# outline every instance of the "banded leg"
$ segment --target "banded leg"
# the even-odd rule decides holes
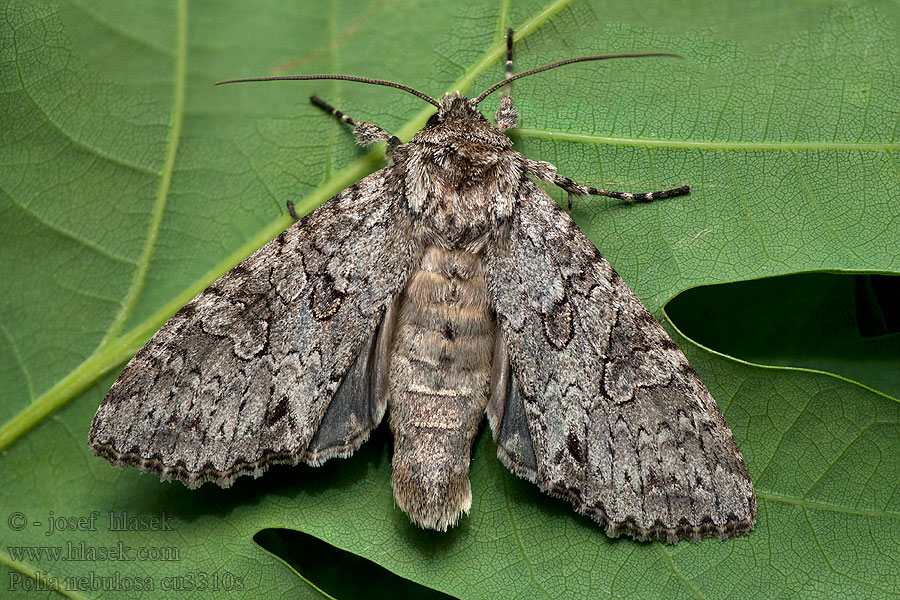
[[[691,186],[687,185],[678,188],[646,193],[628,193],[585,186],[569,178],[558,174],[554,165],[546,162],[526,159],[526,172],[539,179],[551,182],[564,190],[569,194],[568,201],[568,208],[571,212],[572,204],[571,200],[572,195],[581,196],[591,195],[608,197],[622,200],[627,203],[639,201],[650,201],[689,194]]]
[[[400,140],[395,136],[391,135],[378,125],[371,123],[358,121],[341,112],[317,96],[310,96],[311,103],[321,109],[337,117],[343,122],[353,126],[356,139],[360,145],[370,145],[383,141],[388,142],[388,155],[395,146],[400,145]]]
[[[511,95],[511,84],[507,83],[502,94],[499,108],[495,116],[495,121],[498,128],[502,131],[512,128],[518,125],[519,121],[519,115],[514,105]],[[507,34],[507,42],[506,71],[505,75],[506,79],[512,78],[513,72],[513,29],[509,28]]]
[[[505,77],[507,79],[511,78],[514,72],[513,67],[513,41],[514,33],[512,28],[509,28],[507,32],[507,43],[506,66]],[[507,84],[504,92],[506,95],[510,95],[510,84]]]
[[[375,124],[355,120],[332,106],[317,96],[311,96],[310,100],[313,105],[337,117],[344,123],[346,123],[354,127],[354,134],[357,140],[360,145],[370,145],[382,141],[388,142],[388,154],[396,145],[400,144],[400,140],[395,136],[390,135],[382,128]],[[288,211],[294,221],[298,221],[299,217],[296,212],[294,203],[288,199],[286,203]]]

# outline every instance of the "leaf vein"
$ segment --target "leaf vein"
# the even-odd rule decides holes
[[[621,137],[605,136],[544,129],[524,128],[517,128],[512,131],[518,136],[529,138],[592,144],[637,147],[653,147],[677,149],[707,150],[776,151],[790,152],[800,150],[825,151],[829,150],[846,151],[867,151],[871,152],[888,150],[893,151],[900,150],[900,144],[892,142],[871,142],[867,143],[849,142],[805,141],[798,142],[776,141],[755,142],[733,141],[717,141],[667,140],[659,138]]]
[[[704,596],[700,593],[698,589],[677,570],[669,554],[663,547],[662,542],[653,542],[653,544],[665,563],[673,578],[679,583],[690,593],[692,597],[698,600],[703,600]]]
[[[764,499],[805,508],[820,510],[830,512],[866,517],[893,519],[900,519],[900,512],[896,511],[886,511],[844,507],[819,501],[811,501],[796,497],[761,490],[757,487],[756,492],[757,497]]]
[[[503,478],[504,496],[504,505],[507,515],[509,524],[509,528],[521,559],[522,564],[526,567],[528,577],[546,599],[553,597],[536,578],[532,564],[525,552],[525,548],[519,535],[516,518],[512,511],[510,504],[510,499],[511,495],[508,488],[507,478]]]
[[[119,334],[130,316],[144,287],[151,258],[154,252],[167,202],[180,138],[184,112],[186,80],[187,26],[187,8],[185,0],[179,0],[176,6],[176,44],[174,59],[172,106],[165,161],[152,211],[146,239],[132,280],[132,284],[121,308],[100,345],[102,348]]]
[[[20,351],[13,338],[0,320],[0,332],[6,339],[16,360],[16,363],[23,375],[24,380],[25,380],[29,398],[33,398],[33,387],[30,374],[22,357]]]
[[[25,205],[13,200],[13,204],[36,222],[54,232],[83,246],[99,255],[118,263],[133,266],[135,262],[125,257],[117,255],[87,239],[81,237],[77,234],[66,229],[57,224],[48,221]],[[13,196],[6,190],[3,190],[12,200]]]
[[[795,152],[791,151],[792,158],[805,195],[813,207],[816,214],[822,224],[838,243],[860,261],[867,263],[852,247],[850,247],[831,225],[822,213],[821,207],[810,189],[807,181]]]
[[[32,95],[21,70],[19,49],[14,40],[14,63],[17,77],[23,93],[35,108],[45,119],[49,123],[53,125],[53,129],[57,132],[72,145],[111,163],[142,173],[157,176],[158,174],[144,166],[127,161],[120,157],[114,157],[93,146],[75,138],[52,117]]]

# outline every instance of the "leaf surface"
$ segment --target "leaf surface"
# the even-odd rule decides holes
[[[898,389],[898,356],[875,356],[889,367],[881,391],[830,373],[751,364],[675,336],[727,416],[760,495],[757,531],[735,541],[668,546],[607,539],[596,525],[502,468],[489,435],[479,436],[472,465],[473,509],[457,528],[445,535],[419,531],[395,508],[390,489],[389,439],[382,431],[352,458],[318,467],[275,468],[260,480],[241,480],[232,488],[190,490],[94,459],[86,445],[91,416],[123,364],[178,307],[288,225],[285,199],[304,213],[381,164],[379,157],[355,146],[350,132],[306,102],[314,92],[357,119],[374,121],[406,140],[425,122],[432,108],[397,90],[335,82],[212,86],[218,79],[269,74],[335,72],[394,80],[436,95],[457,89],[474,94],[503,77],[503,31],[517,29],[516,71],[580,54],[676,50],[686,58],[577,64],[517,81],[513,89],[523,126],[512,134],[518,150],[582,182],[633,192],[692,184],[690,196],[635,207],[597,199],[577,200],[573,216],[657,317],[669,299],[693,287],[815,271],[897,274],[900,269],[900,183],[897,91],[900,87],[900,8],[889,2],[726,2],[709,12],[707,3],[501,2],[418,3],[350,0],[340,3],[145,3],[75,0],[53,4],[14,1],[3,7],[0,31],[0,217],[0,514],[7,518],[0,549],[0,574],[10,593],[33,597],[34,578],[69,597],[134,596],[122,581],[177,585],[223,597],[316,597],[319,592],[251,539],[262,528],[295,528],[376,562],[403,577],[464,598],[617,597],[888,597],[900,590],[900,403],[883,392]],[[168,518],[169,530],[110,531],[109,515]],[[83,542],[86,549],[129,547],[135,560],[72,560]],[[96,531],[78,528],[96,510]],[[481,105],[488,117],[497,106],[496,94]],[[68,519],[47,536],[51,515]],[[771,297],[770,312],[779,314],[779,298]]]

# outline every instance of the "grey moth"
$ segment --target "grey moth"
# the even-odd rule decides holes
[[[470,510],[472,494],[468,475],[472,442],[486,414],[501,462],[514,472],[596,520],[611,537],[625,533],[639,540],[724,539],[750,531],[756,518],[756,500],[747,468],[721,412],[682,352],[572,220],[534,181],[548,181],[575,195],[602,195],[627,201],[652,200],[688,193],[688,186],[640,195],[587,187],[557,173],[555,166],[517,154],[504,131],[519,123],[508,85],[515,79],[573,62],[646,55],[593,56],[573,59],[512,75],[512,31],[508,32],[507,77],[472,100],[455,92],[437,100],[401,84],[341,75],[313,75],[255,79],[341,79],[399,88],[434,104],[438,110],[407,144],[373,124],[354,120],[314,96],[313,103],[353,126],[359,143],[387,142],[388,165],[339,193],[239,264],[178,311],[126,366],[97,411],[89,436],[92,450],[115,465],[132,465],[194,488],[209,480],[226,487],[241,475],[257,476],[274,463],[319,465],[332,457],[349,457],[386,417],[393,434],[392,484],[397,505],[419,526],[444,531]],[[493,125],[482,116],[476,105],[499,88],[506,87]]]

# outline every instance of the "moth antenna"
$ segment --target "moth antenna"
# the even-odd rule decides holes
[[[670,53],[630,53],[628,54],[621,54],[590,56],[568,59],[533,69],[508,77],[492,86],[482,93],[473,101],[476,105],[489,95],[498,89],[509,84],[512,81],[531,75],[565,65],[580,62],[620,58],[645,57],[663,56],[683,58],[681,55]]]
[[[438,102],[426,94],[408,86],[389,81],[344,75],[330,74],[324,74],[322,75],[305,75],[283,76],[257,77],[226,80],[217,82],[215,85],[246,82],[274,81],[285,80],[324,80],[326,79],[351,81],[396,88],[410,93],[439,108]]]

